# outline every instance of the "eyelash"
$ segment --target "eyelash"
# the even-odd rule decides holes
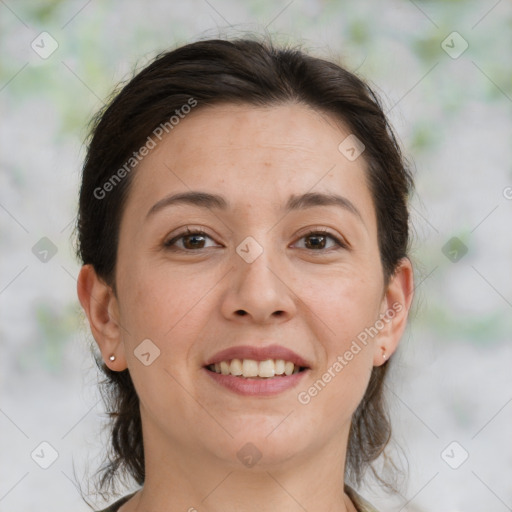
[[[170,250],[188,252],[198,252],[206,248],[201,248],[196,250],[177,248],[173,245],[179,240],[188,236],[204,236],[213,239],[207,233],[199,229],[197,230],[190,230],[188,227],[186,230],[178,234],[174,237],[163,244],[166,249]],[[311,230],[301,236],[299,240],[310,237],[314,235],[318,235],[330,238],[332,239],[338,248],[323,249],[319,250],[311,249],[305,249],[314,252],[326,252],[333,250],[348,249],[348,245],[342,240],[332,234],[326,229],[321,228]]]

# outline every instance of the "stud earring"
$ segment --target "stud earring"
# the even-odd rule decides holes
[[[387,358],[387,356],[385,352],[384,351],[382,355],[382,356],[384,360],[385,362]]]
[[[112,354],[113,355],[110,355],[109,359],[110,361],[114,361],[116,358],[116,356]]]

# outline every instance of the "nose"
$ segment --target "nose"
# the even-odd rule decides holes
[[[228,278],[229,284],[223,298],[221,308],[224,317],[231,320],[253,323],[284,322],[292,318],[296,311],[296,296],[290,287],[290,280],[283,261],[278,261],[279,255],[270,256],[270,251],[265,249],[255,260],[249,263],[236,253],[234,255],[234,267]]]

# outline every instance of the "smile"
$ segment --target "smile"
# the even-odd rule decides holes
[[[290,376],[306,369],[297,365],[290,361],[286,361],[282,359],[269,359],[262,361],[258,361],[251,359],[236,359],[213,364],[207,366],[208,370],[223,375],[230,375],[238,377],[251,378],[271,378],[281,376]]]

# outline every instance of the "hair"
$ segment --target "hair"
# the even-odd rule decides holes
[[[341,122],[364,143],[365,175],[376,213],[380,257],[386,287],[402,258],[408,257],[409,231],[408,200],[414,186],[412,176],[378,98],[366,82],[336,63],[309,55],[300,49],[287,46],[278,47],[268,39],[240,38],[231,40],[213,39],[194,42],[160,54],[148,65],[134,76],[94,118],[82,174],[76,230],[77,234],[76,253],[84,264],[91,264],[100,278],[116,292],[115,271],[120,223],[135,171],[126,168],[126,164],[160,126],[169,126],[169,120],[193,99],[198,103],[194,110],[223,103],[268,107],[292,103],[305,105]],[[103,373],[102,392],[110,420],[111,442],[105,463],[100,470],[100,489],[105,489],[123,475],[131,477],[141,486],[145,479],[143,439],[138,397],[128,369],[120,372],[111,371],[97,355],[96,362]],[[391,437],[391,426],[383,392],[389,361],[381,366],[374,367],[364,396],[352,418],[346,460],[346,476],[358,486],[369,467],[381,482],[372,464],[383,452]],[[120,180],[112,180],[116,172]]]

